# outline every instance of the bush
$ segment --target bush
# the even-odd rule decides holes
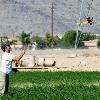
[[[89,32],[83,33],[85,32],[81,33],[81,35],[80,40],[83,41],[87,41],[96,39],[96,35],[92,34],[94,33],[87,33]]]
[[[31,40],[32,42],[36,42],[37,46],[38,49],[42,49],[46,48],[46,44],[44,39],[41,37],[37,36],[33,36]]]
[[[52,48],[53,46],[53,48],[58,47],[60,40],[60,39],[57,35],[52,37],[48,32],[45,34],[45,41],[46,45],[48,48]]]
[[[75,44],[76,36],[77,32],[73,30],[71,30],[69,31],[64,33],[64,35],[61,41],[61,45],[64,47],[74,46],[73,45]]]

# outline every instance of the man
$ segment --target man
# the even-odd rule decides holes
[[[2,57],[1,63],[0,74],[0,94],[2,94],[0,95],[7,94],[9,85],[9,74],[12,70],[12,62],[14,62],[18,63],[19,61],[25,53],[25,50],[24,50],[20,53],[16,55],[18,56],[13,57],[10,52],[11,50],[10,44],[9,43],[5,43],[1,45],[1,48],[3,52]]]

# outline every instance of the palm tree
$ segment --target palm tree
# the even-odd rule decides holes
[[[23,48],[27,48],[30,43],[31,45],[30,33],[28,33],[28,34],[23,31],[20,36],[18,36],[20,42],[22,43],[23,47]]]

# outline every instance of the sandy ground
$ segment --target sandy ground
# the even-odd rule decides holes
[[[52,70],[56,71],[54,70],[61,71],[100,71],[100,50],[96,48],[91,48],[89,49],[63,49],[65,50],[59,49],[43,50],[27,51],[23,58],[22,59],[23,63],[22,61],[23,66],[30,67],[34,67],[35,70],[48,70],[52,71]],[[43,60],[44,58],[47,62],[47,66],[43,66]],[[52,61],[56,61],[56,62],[55,66],[50,66],[50,63],[52,63]],[[37,65],[39,63],[40,66],[34,66],[34,61]],[[34,59],[35,57],[35,61]]]
[[[37,50],[33,51],[31,50],[27,50],[25,55],[23,56],[22,61],[22,65],[24,65],[20,67],[22,67],[35,68],[33,69],[28,69],[29,70],[39,70],[43,71],[47,70],[54,71],[100,71],[100,49],[95,48],[91,48],[89,49],[59,49],[43,50]],[[17,53],[18,52],[20,51],[16,50],[18,51],[13,50],[12,53],[13,55]],[[45,59],[46,63],[47,66],[43,66],[43,59]],[[56,61],[55,66],[51,66],[50,64],[55,61],[55,63]],[[1,53],[0,51],[0,59],[1,57],[2,51]],[[23,72],[23,70],[25,71],[26,69],[21,69]],[[36,63],[35,67],[34,64],[34,63]],[[39,66],[36,65],[38,64]]]

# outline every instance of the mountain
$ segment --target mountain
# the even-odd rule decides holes
[[[16,36],[17,35],[24,31],[29,33],[30,31],[32,34],[33,35],[44,36],[44,33],[49,32],[51,33],[52,19],[52,14],[51,12],[52,4],[53,2],[54,10],[54,17],[53,15],[54,21],[54,35],[59,34],[59,35],[63,35],[64,32],[71,29],[77,29],[77,28],[76,24],[79,18],[81,2],[81,0],[0,0],[0,35]],[[99,7],[100,1],[98,0],[94,0],[91,7],[90,14],[94,19],[94,25],[82,27],[82,31],[90,31],[94,32],[99,33],[100,29],[99,30],[100,24],[100,5]],[[84,0],[87,1],[92,1],[90,0]]]

